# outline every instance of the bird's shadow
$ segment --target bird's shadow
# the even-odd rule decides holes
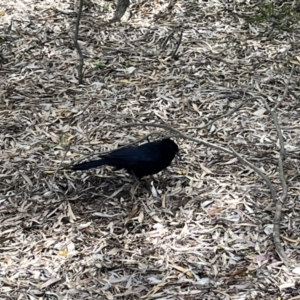
[[[182,185],[187,179],[171,176],[165,176],[161,181],[161,175],[149,176],[145,177],[140,180],[136,181],[131,177],[121,171],[120,174],[113,173],[109,176],[92,175],[82,179],[77,179],[73,180],[73,191],[70,191],[70,198],[77,199],[73,202],[74,213],[83,217],[90,218],[93,214],[96,219],[97,213],[105,212],[105,214],[114,216],[120,214],[130,216],[133,210],[137,207],[143,209],[143,201],[149,202],[160,210],[163,205],[163,200],[169,192],[179,184]],[[180,203],[181,198],[174,195],[168,197],[167,205],[169,210],[173,210]]]

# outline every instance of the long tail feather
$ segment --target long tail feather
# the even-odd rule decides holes
[[[105,165],[106,163],[105,159],[100,159],[102,160],[97,160],[83,163],[72,166],[72,170],[87,170],[93,168],[95,168],[102,165]]]

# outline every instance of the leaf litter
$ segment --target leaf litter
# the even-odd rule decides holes
[[[0,251],[0,296],[5,299],[296,299],[299,294],[299,175],[299,105],[296,97],[299,93],[299,73],[296,43],[299,39],[299,30],[277,32],[269,39],[262,37],[264,26],[260,24],[248,24],[242,16],[254,12],[258,2],[211,2],[175,1],[170,10],[166,1],[132,1],[129,21],[101,26],[102,20],[112,18],[114,11],[113,3],[102,1],[86,1],[80,27],[79,41],[84,57],[84,85],[77,86],[78,56],[72,41],[76,12],[72,1],[15,1],[1,4],[0,135]],[[162,130],[142,127],[116,128],[130,122],[155,122],[185,129],[189,135],[225,147],[229,145],[265,172],[277,189],[281,190],[277,164],[278,148],[276,129],[260,98],[264,96],[274,106],[282,94],[289,79],[291,61],[297,66],[289,84],[290,90],[277,111],[287,150],[287,158],[284,164],[288,186],[288,197],[284,207],[281,228],[282,245],[295,268],[288,269],[280,260],[275,252],[272,237],[274,209],[267,186],[253,171],[225,153],[177,137],[184,160],[173,162],[168,169],[141,182],[134,194],[131,193],[132,181],[124,171],[115,172],[106,167],[86,172],[72,172],[66,168],[76,161],[135,142],[152,133],[163,134]],[[254,97],[233,114],[222,118],[242,101]],[[183,29],[183,35],[177,53],[173,55]],[[197,128],[217,119],[210,127]],[[11,31],[5,33],[12,19]]]

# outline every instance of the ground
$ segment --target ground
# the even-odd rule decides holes
[[[84,60],[83,84],[79,85],[77,74],[79,59],[73,40],[77,9],[72,1],[8,0],[0,4],[0,247],[0,299],[233,299],[298,299],[300,290],[299,249],[300,206],[299,197],[300,110],[299,105],[299,22],[289,27],[274,25],[272,17],[258,18],[262,13],[261,1],[132,1],[130,8],[131,17],[119,22],[103,24],[113,17],[115,5],[112,1],[85,1],[78,37]],[[173,161],[169,168],[158,174],[144,178],[133,193],[131,177],[124,172],[105,167],[84,172],[72,172],[69,168],[73,163],[94,158],[100,153],[125,145],[146,142],[146,136],[151,140],[170,135],[178,144],[184,159]],[[280,224],[280,242],[288,259],[288,265],[277,253],[273,239],[273,222],[275,214],[275,202],[265,181],[250,167],[219,147],[235,151],[262,171],[270,180],[282,202],[282,216]],[[275,111],[286,151],[281,180],[278,163],[280,148],[278,132],[267,105]],[[148,126],[124,126],[130,123],[151,123],[168,125],[187,135],[188,139],[176,132]],[[285,198],[284,179],[287,185],[287,194]],[[197,139],[214,145],[198,143]]]

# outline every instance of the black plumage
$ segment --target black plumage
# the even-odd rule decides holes
[[[108,154],[100,155],[101,159],[72,166],[72,170],[85,170],[104,165],[114,166],[117,169],[126,169],[128,173],[137,178],[157,173],[169,166],[176,154],[179,154],[179,149],[177,144],[169,138],[157,141],[146,143],[136,147],[129,147],[117,149]]]

